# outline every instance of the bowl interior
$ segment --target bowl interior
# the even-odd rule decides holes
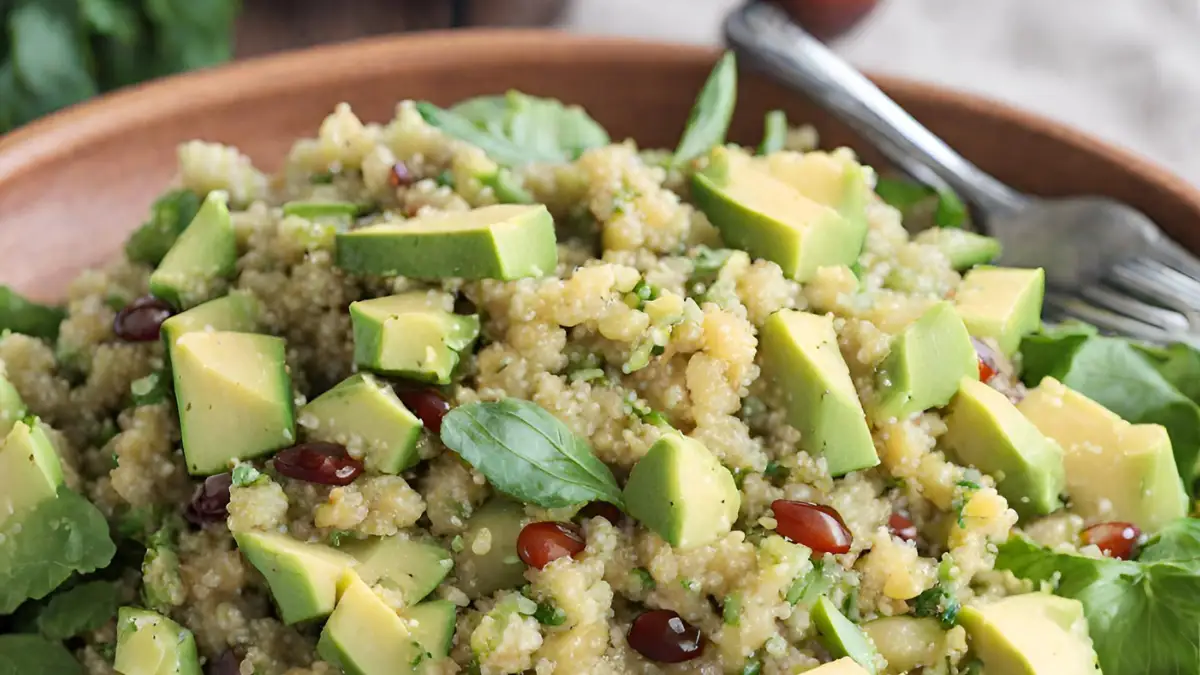
[[[126,234],[142,221],[153,198],[169,185],[175,170],[175,145],[192,137],[235,144],[267,170],[277,167],[295,138],[311,135],[336,103],[347,100],[365,121],[390,119],[397,101],[408,97],[448,104],[465,97],[514,88],[583,105],[617,138],[633,137],[644,147],[673,146],[716,53],[709,49],[533,31],[464,31],[372,40],[294,53],[175,78],[118,94],[62,112],[0,139],[0,281],[45,300],[61,296],[69,280],[83,268],[100,264],[118,252]],[[1186,183],[1159,168],[1054,123],[980,99],[906,81],[877,78],[895,99],[969,158],[1004,181],[1036,194],[1105,194],[1135,204],[1190,248],[1200,248],[1200,197]],[[755,75],[743,75],[731,140],[757,143],[765,111],[782,107],[793,122],[810,121],[821,132],[822,146],[861,145],[853,132],[802,97]],[[879,159],[871,152],[862,153],[870,162]]]

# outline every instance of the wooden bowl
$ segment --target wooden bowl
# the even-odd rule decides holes
[[[145,218],[149,204],[173,180],[176,144],[194,137],[237,145],[264,168],[276,168],[295,138],[311,135],[336,103],[347,100],[364,120],[389,120],[397,100],[410,97],[448,104],[465,97],[514,88],[583,105],[617,138],[633,137],[644,146],[674,146],[691,104],[716,55],[711,49],[537,31],[465,31],[369,40],[285,54],[177,77],[110,95],[41,120],[0,139],[0,281],[43,300],[60,297],[72,276],[117,254],[127,234]],[[882,77],[876,80],[903,106],[973,161],[1017,188],[1044,195],[1093,193],[1112,196],[1136,205],[1187,246],[1200,250],[1200,193],[1181,179],[1156,166],[1071,129],[994,102],[914,82]],[[863,147],[848,129],[799,95],[749,73],[742,80],[731,139],[757,143],[765,110],[784,107],[790,120],[813,122],[822,134],[822,145]]]

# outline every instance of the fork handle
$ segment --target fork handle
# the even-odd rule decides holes
[[[892,162],[918,180],[935,185],[948,185],[967,201],[983,211],[985,219],[1010,215],[1024,207],[1029,198],[997,180],[965,159],[906,112],[863,75],[796,24],[778,7],[760,0],[752,0],[733,12],[725,22],[726,39],[737,52],[765,69],[769,74],[802,91],[836,114],[873,144]]]

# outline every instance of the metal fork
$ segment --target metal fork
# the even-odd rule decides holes
[[[754,0],[735,10],[725,21],[726,40],[743,59],[808,95],[852,126],[899,168],[919,180],[935,186],[949,186],[975,208],[985,232],[1001,241],[1004,250],[999,262],[1007,266],[1045,268],[1048,285],[1044,314],[1047,320],[1079,319],[1106,331],[1153,343],[1184,342],[1200,347],[1200,261],[1168,237],[1145,215],[1128,205],[1105,197],[1039,198],[1016,191],[970,163],[903,110],[860,73],[789,19],[780,9],[766,2]]]

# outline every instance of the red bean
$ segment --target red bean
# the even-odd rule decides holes
[[[697,657],[702,653],[705,643],[704,637],[698,629],[682,619],[674,610],[652,610],[640,614],[632,623],[627,638],[629,645],[647,659],[662,663],[679,663],[688,661]]]
[[[1134,524],[1126,522],[1106,522],[1094,525],[1084,530],[1081,534],[1081,540],[1084,545],[1096,545],[1107,556],[1114,558],[1126,560],[1132,558],[1142,533]]]
[[[618,525],[622,522],[623,514],[620,509],[613,505],[606,502],[592,502],[580,511],[580,515],[586,519],[590,519],[596,517],[603,517],[614,525]]]
[[[296,479],[318,484],[341,486],[349,485],[363,470],[362,463],[348,455],[344,447],[335,443],[321,442],[307,442],[285,449],[276,454],[273,459],[274,468],[280,474]]]
[[[225,521],[227,515],[227,509],[230,499],[230,489],[232,482],[232,476],[229,472],[207,477],[201,485],[197,486],[189,503],[184,511],[184,518],[198,527],[208,523]]]
[[[808,547],[817,553],[829,553],[840,554],[849,552],[852,541],[852,535],[839,513],[833,507],[802,501],[777,500],[772,503],[771,507],[777,523],[776,532],[790,540]]]
[[[389,185],[396,188],[410,185],[416,180],[408,168],[403,162],[396,162],[392,167],[388,175],[388,181]]]
[[[412,413],[418,417],[429,431],[439,435],[443,417],[452,409],[449,403],[438,391],[429,388],[413,389],[396,388],[396,393],[398,397]]]
[[[542,569],[551,562],[560,558],[576,555],[585,549],[586,543],[581,529],[575,524],[549,521],[531,523],[522,529],[517,539],[517,548],[520,559],[529,565],[538,569]]]
[[[999,356],[992,348],[982,341],[972,336],[971,340],[975,348],[978,360],[979,378],[980,381],[986,383],[996,375],[999,370]]]
[[[172,307],[164,301],[150,296],[144,296],[133,301],[118,312],[113,323],[113,332],[119,338],[128,342],[145,342],[159,339],[161,324],[174,313]]]
[[[890,533],[894,536],[906,541],[916,541],[918,534],[918,530],[912,521],[907,517],[899,513],[893,512],[889,518],[888,525]]]

